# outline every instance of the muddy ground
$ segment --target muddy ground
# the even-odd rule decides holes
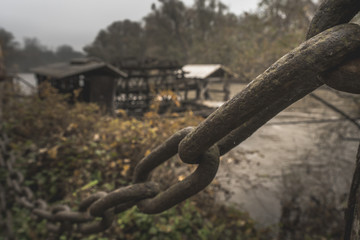
[[[270,121],[250,137],[223,157],[215,182],[219,187],[216,196],[218,202],[228,204],[249,212],[252,217],[261,224],[269,225],[278,223],[281,215],[281,203],[295,197],[299,198],[308,197],[316,198],[324,196],[321,192],[331,193],[331,197],[338,207],[343,207],[346,202],[346,195],[348,191],[354,167],[355,158],[358,145],[359,131],[355,125],[346,120],[340,115],[312,98],[308,96],[284,111]],[[327,88],[322,88],[314,92],[354,118],[359,118],[359,103],[353,100],[354,95],[340,94]]]

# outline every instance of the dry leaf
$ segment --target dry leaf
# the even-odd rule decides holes
[[[121,173],[122,176],[126,176],[127,173],[130,168],[130,165],[125,165],[124,164],[123,169]]]
[[[100,135],[97,133],[98,134],[94,134],[93,140],[96,141],[98,141],[100,139]]]
[[[185,176],[184,175],[180,175],[178,178],[179,181],[181,181],[185,179]]]
[[[149,149],[147,150],[146,151],[144,155],[145,157],[149,155],[151,152],[151,150]]]
[[[56,159],[59,146],[55,146],[53,147],[47,151],[47,153],[51,159]]]
[[[114,161],[113,160],[110,164],[111,169],[112,168],[115,168],[116,166],[116,162]]]

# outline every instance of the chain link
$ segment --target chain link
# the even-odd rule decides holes
[[[18,204],[28,209],[39,218],[47,220],[47,229],[57,235],[65,234],[69,236],[74,233],[89,234],[101,232],[112,226],[115,215],[136,205],[143,213],[154,214],[164,211],[204,189],[215,177],[219,164],[219,158],[243,141],[278,113],[296,101],[302,98],[323,84],[334,75],[338,74],[340,67],[358,60],[354,53],[359,53],[360,47],[360,27],[353,24],[340,24],[348,22],[360,9],[360,2],[356,0],[324,0],[318,9],[309,28],[306,41],[274,63],[270,68],[256,78],[242,91],[212,114],[196,127],[188,127],[177,132],[149,154],[136,166],[132,185],[120,188],[108,193],[104,192],[98,192],[83,200],[79,205],[77,211],[73,211],[68,205],[49,206],[43,199],[37,199],[31,189],[24,185],[24,178],[21,172],[15,169],[16,156],[9,146],[10,141],[7,135],[3,133],[0,138],[0,171],[5,171],[6,178],[0,177],[0,228],[4,230],[8,239],[14,239],[11,210],[12,204],[12,198]],[[197,169],[188,177],[165,190],[161,191],[158,184],[149,180],[152,170],[171,158],[178,153],[183,162],[191,164],[198,164]],[[355,84],[351,71],[346,79],[339,82],[332,81],[328,84],[336,89],[354,91],[347,86],[360,86]]]

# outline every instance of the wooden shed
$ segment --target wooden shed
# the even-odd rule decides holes
[[[47,81],[61,93],[68,93],[72,94],[75,89],[81,88],[82,90],[79,97],[79,100],[87,102],[93,102],[97,103],[108,112],[112,113],[114,109],[114,102],[116,86],[118,80],[127,77],[127,74],[113,66],[94,58],[77,58],[79,59],[74,59],[69,62],[61,62],[43,66],[32,69],[32,70],[36,75],[38,85],[45,81]]]
[[[118,83],[116,91],[116,102],[117,108],[126,109],[130,113],[142,113],[148,111],[151,103],[155,99],[161,98],[160,101],[161,108],[167,108],[171,101],[167,101],[166,96],[161,96],[161,93],[166,90],[170,90],[175,93],[177,93],[182,89],[179,89],[179,84],[183,83],[183,77],[181,67],[176,61],[166,60],[161,60],[153,58],[135,59],[137,58],[129,58],[123,60],[119,66],[124,71],[127,73],[128,77],[120,80]]]
[[[196,98],[199,99],[224,100],[228,100],[230,91],[229,88],[229,84],[231,80],[237,77],[237,74],[233,73],[230,69],[220,64],[190,64],[182,66],[182,69],[185,75],[184,76],[186,80],[192,79],[194,80],[194,84],[196,84]]]

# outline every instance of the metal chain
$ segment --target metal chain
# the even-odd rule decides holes
[[[98,192],[83,200],[79,205],[77,211],[73,211],[69,206],[63,205],[49,206],[44,200],[35,198],[32,190],[24,185],[24,177],[15,167],[16,157],[9,147],[10,141],[4,132],[0,138],[0,170],[7,172],[6,179],[0,179],[0,227],[6,229],[8,238],[12,240],[14,236],[11,225],[11,196],[14,196],[16,203],[28,209],[39,218],[48,220],[47,229],[57,235],[74,233],[89,234],[101,232],[108,228],[112,225],[115,215],[136,205],[142,212],[150,214],[159,213],[168,209],[204,189],[215,177],[219,164],[219,158],[243,141],[274,116],[285,108],[327,82],[328,78],[338,73],[339,67],[351,63],[352,59],[357,60],[360,47],[360,27],[354,24],[340,24],[348,22],[360,9],[359,0],[327,0],[322,3],[311,24],[307,35],[309,39],[281,58],[262,74],[255,79],[241,92],[222,106],[196,127],[188,127],[177,132],[138,163],[135,169],[133,185],[117,189],[109,193]],[[149,176],[152,170],[166,161],[178,153],[183,162],[191,164],[198,164],[196,171],[186,178],[165,190],[161,191],[158,184],[149,180]],[[344,87],[355,81],[350,72],[347,78],[348,82],[331,82],[330,86],[343,91]],[[359,86],[354,83],[349,85]]]

